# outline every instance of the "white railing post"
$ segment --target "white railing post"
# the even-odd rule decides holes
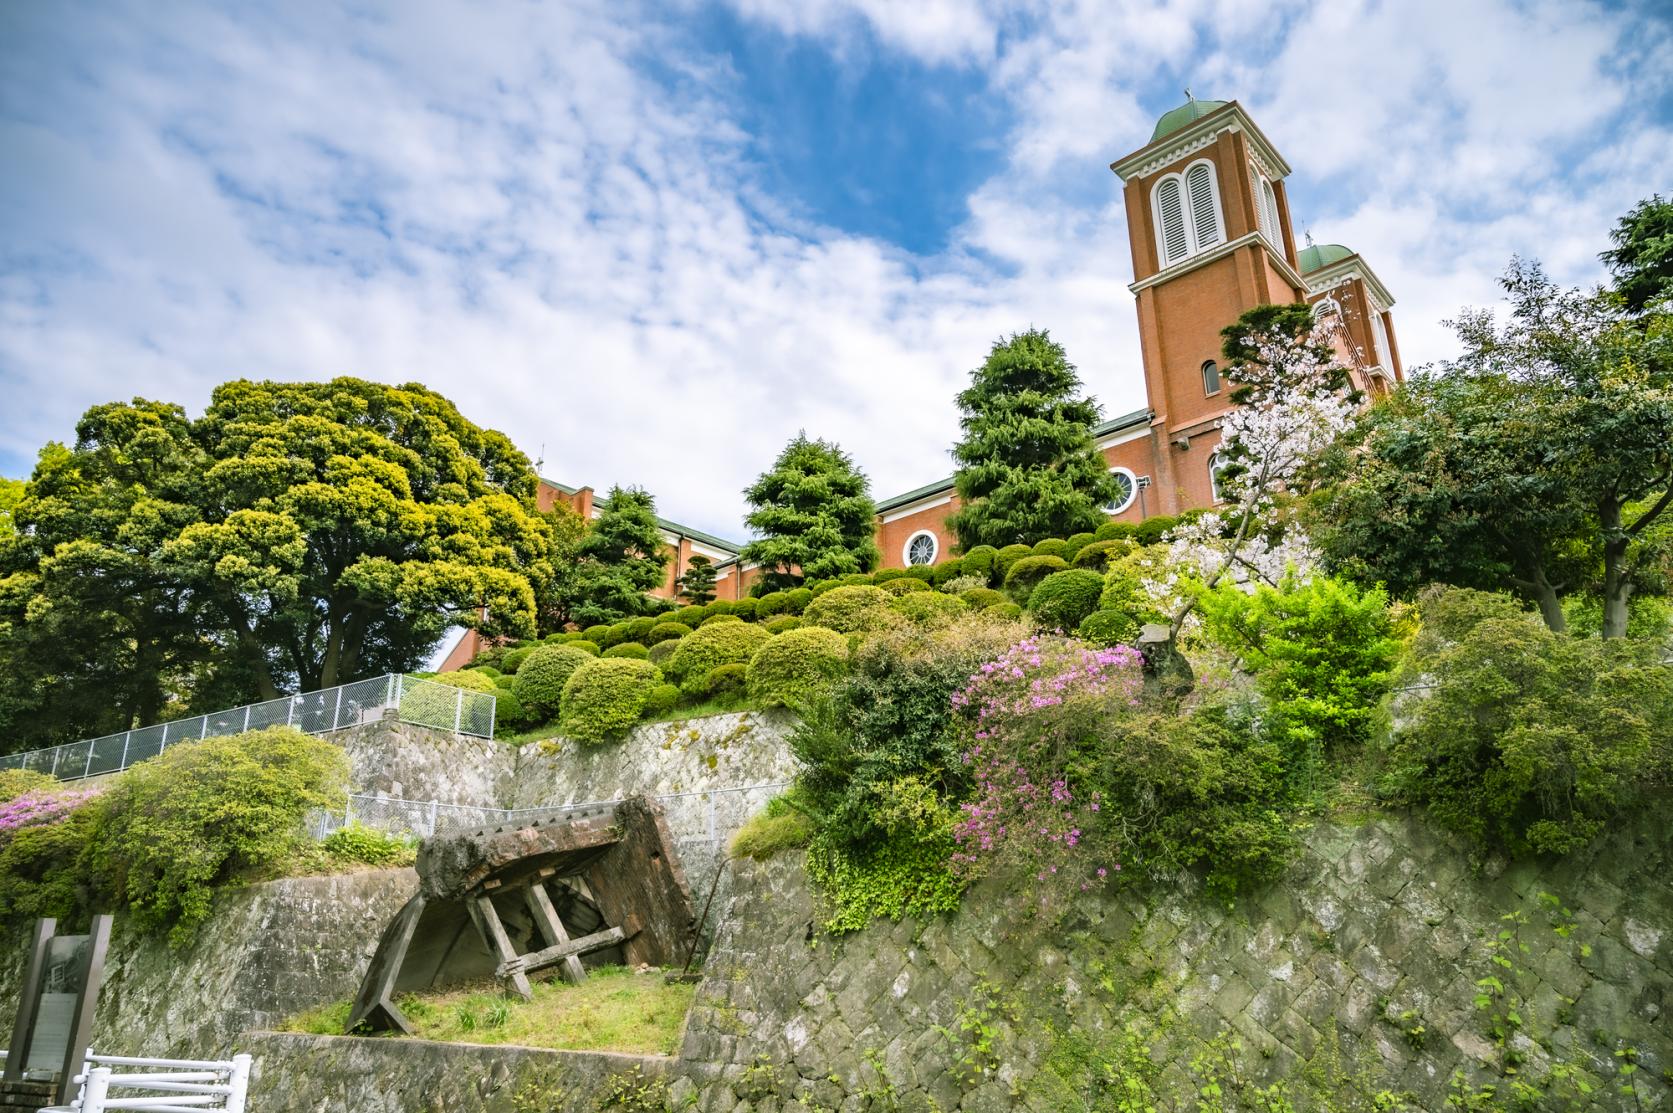
[[[165,721],[162,725],[161,741],[159,745],[158,754],[161,754],[166,747],[168,739],[168,731],[169,723]]]
[[[495,730],[497,718],[497,698],[492,698],[490,704],[490,719],[486,738],[493,739],[495,735]]]
[[[242,1053],[234,1056],[229,1081],[229,1092],[226,1107],[227,1113],[243,1113],[245,1106],[247,1087],[253,1057],[248,1053]]]
[[[128,764],[128,760],[129,746],[131,741],[132,729],[125,732],[122,752],[117,772],[126,769]]]
[[[107,1067],[94,1067],[86,1072],[86,1080],[83,1085],[80,1099],[77,1103],[80,1113],[105,1113],[111,1070]]]
[[[395,704],[398,710],[404,696],[404,674],[396,674],[396,683]]]
[[[202,723],[200,729],[200,741],[207,738],[208,715],[207,713],[202,716]]]
[[[250,722],[253,705],[245,705],[244,712],[243,731],[248,732],[250,726]]]
[[[393,697],[393,693],[395,689],[395,682],[396,678],[394,674],[388,674],[385,678],[386,683],[385,688],[385,697],[382,705],[386,708],[394,704]]]
[[[88,741],[88,751],[83,773],[82,777],[84,779],[90,776],[92,759],[96,744],[97,739]]]
[[[56,777],[62,752],[62,747],[53,747],[53,757],[51,771],[51,775]]]
[[[334,731],[340,727],[340,720],[342,699],[344,686],[340,685],[337,688],[331,729]]]
[[[286,726],[289,727],[293,725],[293,721],[295,704],[295,696],[287,697],[287,709]]]
[[[462,720],[462,708],[464,695],[465,693],[463,688],[456,688],[456,709],[454,729],[456,736],[460,731]]]

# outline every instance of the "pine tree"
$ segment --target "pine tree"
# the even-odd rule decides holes
[[[576,547],[577,563],[574,578],[574,602],[569,609],[573,620],[584,627],[647,613],[647,593],[663,583],[670,555],[664,543],[652,496],[641,488],[611,488],[598,517]]]
[[[957,396],[964,438],[952,450],[958,469],[955,482],[962,506],[947,522],[964,550],[979,545],[1027,544],[1095,529],[1107,519],[1101,508],[1119,497],[1106,463],[1093,442],[1091,429],[1100,417],[1095,401],[1078,395],[1082,385],[1064,351],[1045,331],[1032,329],[995,343],[985,363],[971,374],[971,385]]]
[[[702,605],[714,600],[716,593],[716,572],[710,559],[698,553],[690,558],[686,571],[677,581],[678,595],[690,605]]]
[[[762,586],[767,591],[793,587],[808,579],[823,579],[873,570],[881,558],[874,540],[876,510],[866,478],[837,444],[808,438],[804,430],[789,442],[770,468],[743,492],[752,509],[745,522],[760,537],[744,546],[740,558],[757,563],[763,568]]]

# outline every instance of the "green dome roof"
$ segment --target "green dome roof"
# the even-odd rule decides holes
[[[1305,275],[1355,254],[1351,249],[1339,244],[1308,245],[1298,252],[1298,264],[1300,273]]]
[[[1225,100],[1202,100],[1190,99],[1183,104],[1165,113],[1158,121],[1149,142],[1154,143],[1165,136],[1183,128],[1192,122],[1228,104]]]

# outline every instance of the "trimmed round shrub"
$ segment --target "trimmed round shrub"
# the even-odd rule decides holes
[[[497,678],[504,675],[501,670],[490,665],[480,665],[473,663],[459,671],[474,671],[493,678]]]
[[[1137,528],[1131,523],[1111,521],[1103,524],[1095,532],[1094,536],[1098,541],[1113,540],[1131,540]]]
[[[516,676],[506,675],[500,675],[493,678],[496,686],[502,691],[508,691],[514,688],[516,680]]]
[[[537,723],[550,721],[560,713],[562,695],[567,681],[580,666],[589,662],[600,651],[591,642],[592,653],[575,644],[541,647],[525,662],[519,671],[513,691],[530,719]]]
[[[997,551],[994,547],[987,545],[979,545],[973,547],[962,556],[963,573],[981,576],[990,583],[992,582]]]
[[[649,655],[647,647],[640,643],[634,642],[622,642],[604,651],[603,658],[624,658],[647,659]]]
[[[563,644],[570,640],[570,636],[565,633],[553,633],[547,635],[541,639],[541,644]]]
[[[917,624],[938,625],[947,622],[968,611],[968,605],[957,597],[930,591],[901,594],[892,597],[889,604],[891,609]]]
[[[1020,619],[1023,613],[1021,606],[1013,602],[1003,602],[984,608],[982,613],[994,618],[1010,620]]]
[[[729,663],[710,670],[699,679],[696,693],[701,699],[726,703],[741,702],[747,692],[747,664]]]
[[[608,627],[604,639],[600,644],[607,649],[623,642],[629,640],[632,627],[632,621],[621,621]]]
[[[575,670],[564,685],[561,703],[561,724],[565,735],[584,744],[596,744],[624,732],[637,723],[652,692],[663,681],[660,671],[648,661],[630,658],[588,660]]]
[[[874,578],[872,574],[854,573],[823,581],[813,585],[810,590],[815,598],[831,591],[846,587],[859,586],[869,586],[874,584]]]
[[[814,594],[810,589],[803,587],[790,590],[785,593],[789,605],[788,612],[793,615],[801,615],[812,601]]]
[[[474,657],[471,663],[472,667],[484,665],[495,667],[504,672],[504,657],[511,651],[511,647],[507,645],[496,645],[483,650]]]
[[[707,617],[699,624],[699,628],[712,625],[719,623],[734,622],[741,622],[744,620],[735,615],[727,614],[714,614]]]
[[[1076,632],[1082,639],[1104,647],[1134,644],[1140,632],[1140,624],[1130,615],[1122,611],[1100,610],[1094,612],[1083,620]]]
[[[692,628],[682,623],[673,621],[658,622],[645,637],[644,644],[653,647],[659,643],[680,638],[685,636],[692,632]]]
[[[706,607],[694,605],[679,608],[666,617],[667,620],[679,623],[691,629],[695,629],[708,614]]]
[[[872,575],[872,585],[880,587],[887,583],[908,576],[907,569],[903,568],[889,568],[880,570]]]
[[[775,616],[790,613],[790,606],[789,593],[782,591],[775,591],[763,595],[756,599],[756,615],[758,619],[767,619]]]
[[[767,620],[761,625],[770,633],[776,635],[804,626],[803,619],[793,615],[781,614]]]
[[[1119,559],[1133,548],[1132,541],[1124,539],[1114,539],[1093,542],[1083,547],[1071,561],[1073,567],[1087,569],[1098,572],[1106,571],[1110,563]]]
[[[818,596],[809,605],[803,616],[808,624],[827,627],[842,633],[861,633],[884,628],[892,624],[894,613],[886,606],[891,596],[881,588],[857,585],[836,588]]]
[[[679,688],[675,685],[667,683],[660,683],[651,688],[641,712],[641,718],[652,718],[666,714],[677,707],[681,696]]]
[[[516,696],[514,691],[499,687],[495,694],[495,728],[501,727],[520,728],[531,725],[526,710]]]
[[[1003,586],[1014,602],[1023,603],[1028,600],[1036,586],[1048,576],[1056,572],[1066,570],[1069,564],[1060,557],[1052,556],[1030,556],[1017,561],[1008,568]]]
[[[930,584],[920,579],[909,577],[901,577],[879,584],[880,588],[892,595],[900,595],[912,592],[924,592],[933,590]]]
[[[642,644],[648,644],[649,633],[664,620],[656,616],[643,616],[634,619],[628,620],[626,624],[628,636],[625,640]]]
[[[948,582],[965,574],[964,563],[959,557],[938,563],[931,569],[931,582],[936,588],[940,588]]]
[[[1000,548],[995,555],[993,565],[993,581],[1002,585],[1010,567],[1018,561],[1033,555],[1031,546],[1015,544]]]
[[[759,615],[758,600],[751,598],[744,598],[729,604],[729,613],[745,621],[755,621]]]
[[[1097,540],[1095,534],[1088,532],[1073,534],[1066,542],[1066,549],[1061,555],[1073,565],[1076,557],[1080,551]]]
[[[752,700],[764,706],[806,707],[846,671],[849,654],[847,639],[837,632],[822,627],[810,626],[787,631],[764,644],[749,662],[747,673],[748,692]]]
[[[1084,569],[1072,569],[1053,573],[1040,582],[1029,597],[1027,608],[1036,622],[1048,629],[1060,629],[1066,632],[1074,632],[1084,619],[1097,610],[1104,585],[1104,577],[1099,573]]]
[[[995,589],[984,587],[976,587],[960,593],[959,597],[973,609],[984,610],[989,607],[1009,601],[1003,592]]]
[[[19,768],[0,770],[0,803],[7,803],[27,793],[55,791],[62,787],[61,782],[49,774],[30,769]]]
[[[601,655],[602,649],[599,644],[588,639],[583,638],[566,644],[570,648],[574,648],[592,657],[597,657]]]
[[[602,624],[589,627],[582,631],[583,637],[603,648],[609,635],[610,626]]]
[[[501,667],[503,672],[508,675],[515,675],[526,660],[535,651],[535,647],[531,647],[512,650],[506,653],[502,661]]]
[[[584,634],[579,629],[562,633],[558,638],[559,643],[570,644],[584,642],[587,640]]]
[[[657,643],[649,647],[648,658],[652,663],[662,667],[677,649],[680,639],[675,638]]]
[[[700,692],[703,679],[711,670],[726,664],[747,664],[759,647],[773,637],[763,627],[733,619],[729,621],[709,622],[677,643],[678,647],[666,661],[667,677],[688,692]]]
[[[1178,519],[1164,515],[1146,519],[1135,528],[1132,537],[1137,544],[1145,547],[1160,542],[1164,533],[1174,528],[1178,523]]]
[[[913,565],[904,570],[906,577],[919,579],[928,584],[932,583],[934,572],[933,567],[928,565]]]
[[[1035,556],[1054,556],[1066,559],[1067,542],[1061,539],[1044,539],[1034,545],[1032,551]]]

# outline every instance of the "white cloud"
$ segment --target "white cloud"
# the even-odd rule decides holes
[[[887,495],[946,474],[957,420],[950,399],[996,335],[1032,324],[1053,328],[1110,414],[1143,404],[1124,214],[1113,175],[1105,195],[1083,195],[1110,159],[1140,145],[1175,85],[1244,100],[1298,170],[1292,184],[1300,222],[1363,251],[1395,292],[1408,365],[1447,350],[1439,318],[1492,296],[1491,279],[1513,250],[1544,255],[1564,277],[1591,277],[1608,224],[1666,172],[1668,127],[1630,114],[1662,29],[1641,26],[1623,47],[1628,15],[1562,5],[1267,5],[1235,0],[1132,4],[734,0],[744,17],[854,56],[866,38],[938,66],[977,67],[1015,112],[1008,167],[969,195],[969,218],[933,258],[810,222],[796,200],[764,194],[747,164],[722,62],[690,54],[677,25],[622,5],[391,6],[375,14],[316,5],[271,8],[97,8],[57,21],[48,7],[9,17],[40,55],[8,66],[0,143],[28,172],[0,182],[8,254],[0,285],[1,451],[27,456],[94,402],[140,393],[202,407],[213,384],[236,375],[290,378],[345,374],[427,382],[546,461],[546,474],[571,482],[646,484],[669,515],[726,535],[739,533],[740,490],[798,427],[843,442]],[[53,67],[46,40],[98,60],[73,79]],[[1623,50],[1641,62],[1628,73],[1609,67]],[[652,78],[647,57],[677,78]]]

